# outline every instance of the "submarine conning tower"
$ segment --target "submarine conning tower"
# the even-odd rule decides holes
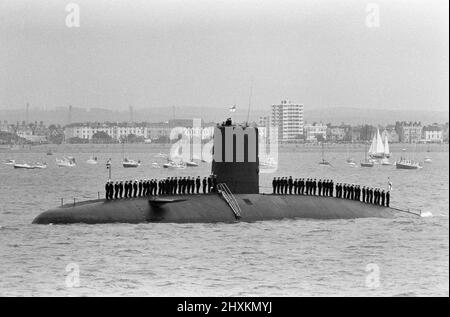
[[[237,125],[232,123],[231,119],[227,119],[223,124],[215,126],[213,141],[213,157],[211,169],[211,173],[217,177],[217,183],[225,183],[234,194],[255,194],[259,193],[259,172],[258,139],[258,128],[244,125]]]

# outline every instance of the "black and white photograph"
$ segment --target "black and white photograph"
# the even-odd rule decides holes
[[[0,297],[155,297],[170,300],[150,302],[167,312],[205,315],[241,312],[269,315],[286,308],[280,300],[303,297],[449,297],[449,1],[441,0],[0,0]]]

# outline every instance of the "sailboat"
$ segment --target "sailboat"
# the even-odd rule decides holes
[[[94,165],[98,164],[98,160],[96,156],[93,156],[89,158],[86,162],[88,164]]]
[[[388,138],[386,134],[384,140],[382,138],[380,134],[379,129],[377,129],[377,131],[372,140],[372,142],[368,152],[369,156],[369,157],[378,159],[389,158],[390,156],[388,140]]]
[[[76,162],[74,157],[68,156],[70,157],[65,157],[62,159],[60,159],[56,158],[56,163],[58,167],[74,167],[76,166]]]
[[[322,161],[318,163],[321,165],[327,166],[331,166],[331,163],[324,158],[324,142],[322,142]]]
[[[414,161],[414,156],[412,160],[407,158],[406,156],[402,155],[400,159],[401,160],[395,163],[397,169],[421,169],[422,167],[418,162]],[[403,152],[405,152],[405,149],[403,149]]]
[[[365,157],[364,161],[360,163],[361,167],[372,167],[374,166],[374,162],[373,161],[368,159],[367,156],[367,144],[365,144]]]
[[[424,157],[424,162],[427,163],[432,163],[432,159],[431,156],[428,155]],[[428,144],[427,148],[427,152],[431,152],[430,147]]]
[[[129,158],[124,156],[124,144],[122,141],[122,155],[123,157],[122,164],[124,168],[135,168],[139,167],[141,162],[130,159]]]
[[[384,139],[384,144],[383,142],[384,148],[384,156],[381,160],[381,164],[385,166],[389,166],[393,164],[389,161],[390,154],[389,147],[388,138],[387,134],[385,134]]]
[[[348,165],[353,167],[357,165],[356,164],[354,161],[353,157],[350,157],[349,152],[349,146],[347,143],[347,157],[346,161]]]

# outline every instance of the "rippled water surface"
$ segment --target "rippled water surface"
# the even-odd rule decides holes
[[[448,146],[436,146],[430,154],[419,148],[416,153],[417,160],[431,154],[434,162],[417,171],[397,170],[393,167],[376,166],[372,169],[352,168],[345,165],[346,151],[343,147],[330,148],[326,154],[334,167],[319,167],[320,149],[288,146],[280,149],[280,166],[276,176],[325,177],[340,181],[385,187],[389,176],[393,182],[392,205],[422,210],[427,217],[408,217],[399,219],[311,220],[290,220],[229,224],[171,224],[47,225],[31,225],[33,218],[46,209],[59,205],[61,197],[68,201],[96,198],[107,177],[105,162],[110,156],[113,160],[113,178],[124,179],[159,177],[166,175],[208,175],[210,165],[204,164],[197,168],[173,171],[150,168],[156,153],[168,150],[152,145],[137,145],[126,149],[128,156],[144,161],[139,169],[123,169],[118,164],[122,156],[119,146],[93,146],[59,146],[54,156],[45,156],[45,148],[35,148],[25,151],[0,150],[0,160],[11,159],[28,162],[45,160],[50,164],[47,170],[15,170],[10,166],[0,164],[0,296],[27,295],[97,295],[201,295],[260,296],[343,295],[408,296],[449,295],[449,161]],[[76,168],[57,168],[53,160],[64,155],[74,155],[79,163]],[[67,271],[73,264],[80,269],[80,287],[67,287]],[[262,191],[268,191],[272,174],[261,174]],[[101,162],[98,166],[86,165],[85,161],[94,153]],[[352,154],[357,160],[362,158],[362,148],[351,148]],[[379,280],[373,278],[379,268]]]

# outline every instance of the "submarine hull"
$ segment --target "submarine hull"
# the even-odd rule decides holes
[[[364,203],[356,201],[330,197],[290,195],[254,194],[238,194],[234,195],[240,208],[240,217],[236,217],[235,213],[225,200],[217,194],[209,194],[207,195],[183,195],[143,198],[137,198],[113,200],[94,200],[72,205],[66,205],[44,212],[36,217],[32,223],[39,224],[60,224],[83,223],[89,224],[110,223],[133,223],[154,222],[177,223],[212,223],[221,222],[230,223],[238,221],[249,222],[290,218],[321,219],[348,219],[374,217],[385,218],[393,218],[397,212],[392,208]]]

